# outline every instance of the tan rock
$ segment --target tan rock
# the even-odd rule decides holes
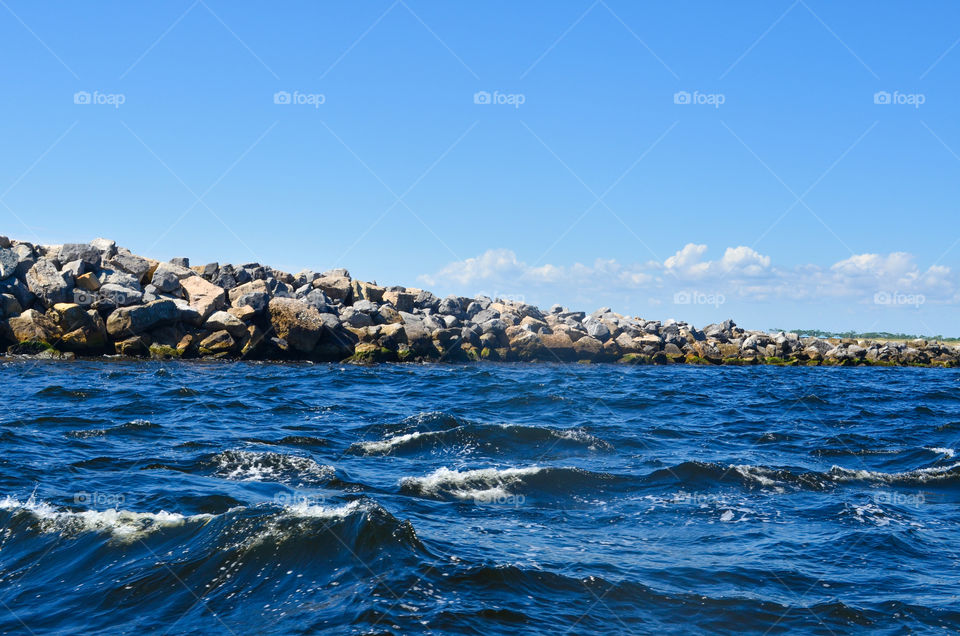
[[[332,299],[336,300],[347,301],[351,297],[353,289],[351,279],[345,276],[321,276],[312,282],[313,287],[320,289]]]
[[[93,272],[88,272],[79,276],[75,277],[75,287],[88,291],[96,291],[100,289],[100,281]]]
[[[248,293],[260,292],[269,293],[270,292],[269,287],[264,280],[256,280],[240,285],[228,291],[230,303],[233,304],[242,296]]]
[[[225,305],[226,293],[221,287],[207,281],[199,276],[190,276],[181,280],[181,286],[191,307],[195,309],[204,320]]]
[[[252,320],[256,313],[254,309],[247,305],[237,307],[231,307],[227,310],[228,312],[242,321]]]
[[[199,344],[199,351],[201,355],[214,355],[228,352],[233,349],[236,343],[230,333],[225,330],[221,330],[215,332],[203,340]]]
[[[9,319],[8,323],[15,339],[19,342],[36,341],[46,342],[52,344],[59,338],[61,331],[54,319],[33,309],[29,309],[18,316]]]
[[[284,339],[292,349],[304,353],[309,353],[314,350],[323,333],[324,323],[318,310],[302,301],[288,298],[273,298],[269,304],[269,311],[271,324],[277,337]]]

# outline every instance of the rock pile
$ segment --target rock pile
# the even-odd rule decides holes
[[[369,362],[445,360],[554,361],[598,361],[636,363],[903,365],[960,366],[960,348],[919,340],[910,343],[802,338],[793,333],[767,333],[743,330],[730,320],[698,329],[684,322],[647,320],[620,315],[605,307],[588,315],[556,305],[545,312],[530,304],[483,297],[438,297],[427,291],[354,280],[345,269],[289,274],[258,263],[191,266],[186,257],[160,262],[136,255],[104,238],[86,244],[36,245],[0,236],[0,346],[9,353],[61,357],[105,355],[170,358],[217,358]]]

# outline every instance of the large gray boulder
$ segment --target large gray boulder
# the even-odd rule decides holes
[[[129,337],[157,327],[175,324],[179,316],[179,310],[176,304],[171,300],[158,300],[144,305],[119,308],[109,315],[106,326],[108,333],[113,337]]]
[[[107,300],[117,306],[127,306],[139,304],[143,301],[143,294],[136,289],[111,283],[107,283],[102,285],[96,295],[101,299]]]
[[[99,268],[101,263],[101,252],[95,247],[89,244],[71,243],[73,244],[65,244],[60,247],[57,260],[62,264],[80,260],[85,263],[95,270]]]
[[[189,270],[170,263],[160,263],[155,270],[151,280],[152,285],[162,292],[167,293],[172,293],[180,288],[180,279],[193,272]]]
[[[53,260],[41,257],[28,271],[25,278],[29,290],[41,300],[45,306],[50,307],[57,303],[72,302],[72,295],[73,281],[58,270]]]
[[[234,307],[250,307],[257,314],[261,314],[267,309],[270,298],[269,294],[265,292],[254,292],[241,295],[233,304]]]
[[[117,269],[135,276],[140,282],[151,268],[150,261],[135,255],[121,252],[116,254],[108,263],[113,269]]]
[[[15,274],[20,261],[18,254],[13,250],[5,248],[0,248],[0,280],[16,275]]]

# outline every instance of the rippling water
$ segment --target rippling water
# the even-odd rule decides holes
[[[45,363],[10,361],[0,364],[0,631],[18,633],[577,633],[581,634],[763,632],[841,633],[867,629],[889,634],[960,629],[960,457],[960,372],[940,369],[722,368],[518,365],[376,366],[121,362]]]

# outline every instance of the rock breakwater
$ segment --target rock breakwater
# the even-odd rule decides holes
[[[905,342],[840,339],[803,338],[794,333],[747,331],[729,320],[699,329],[685,322],[649,320],[621,315],[605,307],[589,314],[556,305],[545,311],[526,303],[483,297],[438,297],[426,290],[354,280],[346,269],[291,274],[257,263],[192,266],[186,257],[163,262],[139,256],[105,238],[83,244],[37,245],[0,236],[0,347],[9,354],[59,358],[107,355],[162,358],[210,358],[374,362],[493,360],[504,361],[818,365],[915,365],[960,366],[960,347],[924,340]]]

